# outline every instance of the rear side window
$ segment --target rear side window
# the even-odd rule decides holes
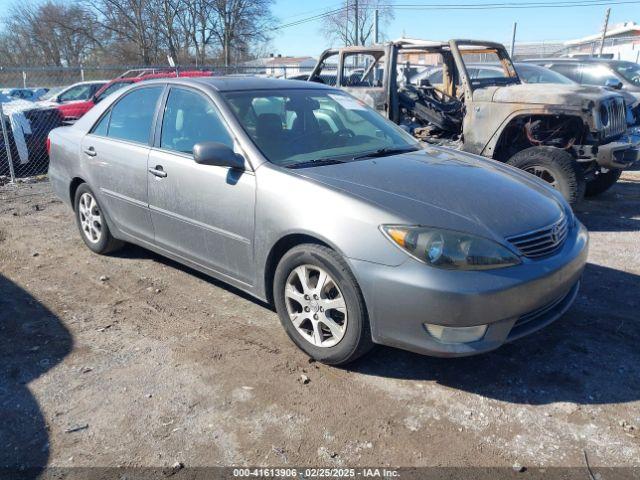
[[[233,148],[233,140],[220,118],[218,113],[211,101],[202,95],[190,90],[178,88],[172,88],[168,97],[163,118],[160,148],[191,154],[195,144],[202,142],[220,142]]]
[[[111,111],[107,112],[93,128],[91,132],[92,134],[100,136],[107,136],[110,117]]]
[[[606,65],[589,65],[582,68],[582,79],[581,83],[586,85],[605,86],[610,79],[615,82],[619,81]]]
[[[122,98],[112,107],[107,136],[111,138],[146,144],[149,142],[150,134],[157,103],[163,91],[163,86],[136,89]]]

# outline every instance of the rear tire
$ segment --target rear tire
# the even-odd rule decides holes
[[[560,192],[569,203],[573,205],[577,204],[584,196],[586,185],[582,169],[570,153],[555,147],[541,146],[527,148],[517,153],[510,158],[507,163],[528,172],[549,183]]]
[[[106,221],[105,215],[93,192],[86,183],[79,185],[76,191],[74,201],[74,207],[77,225],[83,240],[89,249],[98,254],[104,254],[115,251],[123,246],[123,242],[114,238],[111,234]]]
[[[282,257],[276,269],[273,285],[273,296],[275,305],[283,327],[293,342],[308,355],[314,359],[330,365],[342,365],[352,362],[366,353],[373,347],[365,302],[356,280],[344,259],[334,251],[324,246],[312,244],[303,244],[293,248]],[[323,273],[326,280],[321,287],[319,278]],[[304,275],[305,279],[301,281],[300,275]]]
[[[612,187],[619,179],[622,173],[622,170],[616,169],[612,169],[605,173],[600,173],[592,180],[586,183],[585,197],[596,196],[603,193]]]

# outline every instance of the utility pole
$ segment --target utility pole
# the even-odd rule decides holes
[[[607,8],[605,15],[604,23],[603,26],[602,31],[602,35],[599,50],[599,56],[601,57],[603,53],[603,50],[607,31],[608,27],[608,23],[610,14],[610,8]]]
[[[374,11],[374,36],[375,44],[379,44],[379,10],[376,8]]]
[[[345,34],[345,46],[349,46],[349,0],[346,0],[346,7]]]
[[[512,39],[511,42],[510,55],[513,61],[514,54],[515,50],[515,43],[517,27],[517,22],[514,22],[513,25]]]
[[[354,19],[355,33],[355,45],[360,45],[359,25],[358,10],[358,0],[354,0],[354,5],[355,15]]]

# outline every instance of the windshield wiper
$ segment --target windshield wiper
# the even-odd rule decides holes
[[[356,160],[368,158],[372,158],[388,156],[416,151],[421,150],[417,147],[396,147],[398,148],[384,147],[371,152],[369,152],[359,155],[353,157],[353,160]]]
[[[287,168],[293,169],[311,167],[319,166],[346,163],[343,161],[338,159],[332,158],[322,158],[318,159],[312,160],[292,164],[287,166]]]

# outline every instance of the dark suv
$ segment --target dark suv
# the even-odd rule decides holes
[[[550,58],[546,59],[536,59],[526,60],[526,62],[533,63],[549,68],[583,85],[601,86],[626,91],[632,94],[640,101],[640,64],[632,62],[601,58]]]

